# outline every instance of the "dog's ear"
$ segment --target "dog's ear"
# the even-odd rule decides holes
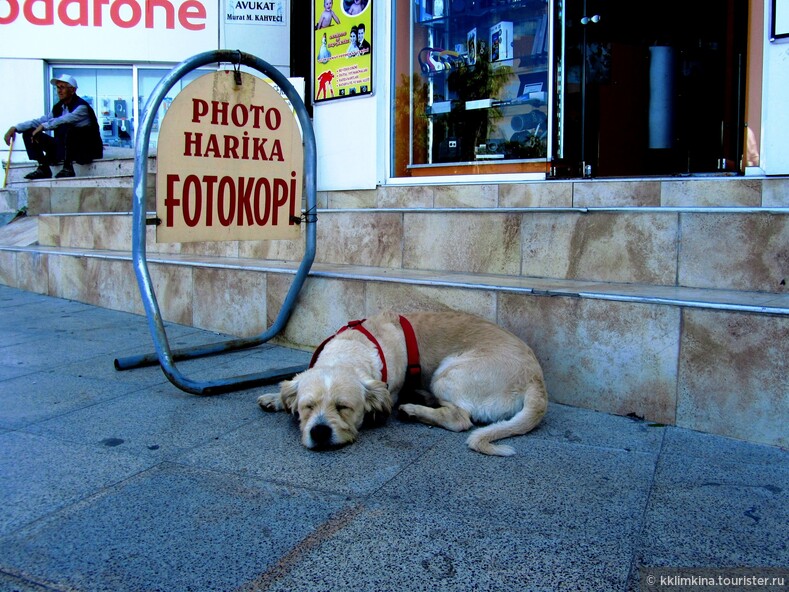
[[[285,410],[290,413],[296,413],[296,402],[298,390],[298,376],[292,380],[287,380],[280,383],[280,398]]]
[[[363,426],[368,427],[376,427],[385,423],[392,409],[392,398],[386,384],[377,380],[363,380],[362,384],[365,390],[365,413]]]

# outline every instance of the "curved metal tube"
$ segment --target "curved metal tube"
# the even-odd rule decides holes
[[[247,375],[212,381],[193,381],[183,375],[175,365],[175,361],[219,354],[260,345],[274,337],[285,327],[314,260],[316,247],[316,189],[317,153],[314,132],[305,105],[295,89],[285,76],[268,63],[250,54],[234,50],[215,50],[192,56],[177,66],[158,83],[143,112],[135,143],[132,254],[134,268],[155,346],[155,353],[114,360],[116,369],[122,370],[159,363],[168,379],[181,390],[200,395],[211,395],[274,382],[303,370],[304,366],[286,368],[266,373]],[[171,350],[149,272],[146,256],[146,182],[149,141],[155,115],[168,92],[184,75],[204,65],[223,62],[248,66],[270,77],[284,93],[293,106],[301,128],[304,145],[304,182],[306,194],[306,233],[305,254],[279,312],[271,326],[259,336],[181,349],[176,351]]]

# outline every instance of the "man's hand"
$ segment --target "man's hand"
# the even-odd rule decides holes
[[[17,131],[15,126],[11,126],[13,127],[9,128],[4,137],[5,144],[10,146],[11,140],[15,137],[16,131]]]
[[[32,139],[37,142],[37,138],[36,136],[41,133],[44,129],[44,127],[42,123],[41,125],[37,126],[33,132],[32,133]]]

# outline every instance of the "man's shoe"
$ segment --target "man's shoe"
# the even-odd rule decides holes
[[[25,179],[33,180],[40,179],[47,179],[52,177],[52,173],[50,167],[46,165],[39,165],[37,169],[32,172],[25,175]]]
[[[54,176],[57,178],[66,178],[75,177],[75,172],[72,165],[64,165],[62,169]]]

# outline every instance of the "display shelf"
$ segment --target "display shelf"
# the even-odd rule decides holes
[[[490,162],[547,157],[547,139],[549,39],[548,3],[544,0],[415,0],[412,24],[412,45],[414,49],[414,72],[423,83],[415,86],[417,110],[412,125],[414,141],[423,143],[412,151],[424,161],[411,161],[412,166],[461,162]]]

